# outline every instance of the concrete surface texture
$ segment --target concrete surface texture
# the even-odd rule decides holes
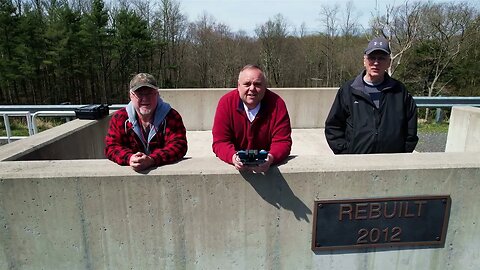
[[[383,269],[479,269],[480,257],[476,256],[480,239],[478,232],[480,198],[477,193],[480,182],[480,155],[473,153],[418,153],[414,154],[354,156],[299,156],[265,174],[240,174],[232,167],[213,157],[201,157],[188,159],[141,174],[136,173],[127,167],[120,167],[107,160],[50,161],[0,161],[0,269]],[[398,248],[327,252],[311,252],[313,200],[387,197],[409,195],[451,195],[452,206],[445,247],[416,249],[407,247]]]
[[[334,155],[327,143],[324,134],[324,129],[292,129],[292,140],[293,142],[290,156],[307,155]],[[214,157],[215,155],[212,150],[212,131],[187,131],[187,139],[189,143],[186,157]]]
[[[480,108],[470,107],[453,107],[450,119],[445,152],[480,152]]]

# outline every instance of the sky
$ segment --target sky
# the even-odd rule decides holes
[[[188,21],[193,22],[197,20],[205,13],[213,17],[217,23],[222,23],[228,25],[233,32],[244,31],[253,36],[255,27],[263,24],[276,15],[280,13],[285,18],[290,30],[299,29],[301,24],[305,22],[307,34],[317,33],[323,30],[320,20],[320,13],[322,6],[332,8],[337,4],[339,8],[339,17],[345,9],[348,0],[248,0],[179,0],[182,13],[188,17]],[[364,28],[368,28],[368,23],[373,14],[385,14],[386,6],[397,6],[403,4],[406,0],[362,0],[358,1],[352,1],[353,5],[353,10],[352,15]],[[466,2],[480,10],[480,0],[430,0],[430,2],[440,3],[441,2],[454,2],[452,3]]]

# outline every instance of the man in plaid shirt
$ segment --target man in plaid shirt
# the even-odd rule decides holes
[[[162,100],[159,95],[159,90],[155,79],[152,75],[144,73],[138,73],[130,82],[130,89],[129,91],[130,101],[126,107],[115,112],[110,121],[110,125],[105,140],[105,153],[106,157],[120,165],[130,165],[134,171],[141,171],[152,167],[176,162],[183,158],[187,151],[187,146],[186,131],[180,114],[167,103]]]

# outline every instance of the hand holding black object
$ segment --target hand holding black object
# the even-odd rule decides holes
[[[236,169],[240,171],[262,172],[266,172],[269,168],[273,161],[273,156],[269,154],[264,150],[257,151],[259,150],[241,150],[232,156],[232,162]]]

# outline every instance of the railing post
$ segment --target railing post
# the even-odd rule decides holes
[[[11,138],[11,131],[10,126],[9,119],[7,114],[3,114],[4,122],[6,131],[7,139],[7,143],[10,143],[11,141],[10,136]]]
[[[436,123],[441,123],[443,119],[443,112],[441,108],[436,108],[436,115],[435,119]]]
[[[37,134],[38,132],[38,130],[36,120],[37,112],[33,113],[31,116],[32,122],[33,134]]]
[[[27,126],[29,134],[29,136],[31,136],[35,134],[33,130],[32,121],[32,120],[30,112],[27,112],[25,116],[26,116],[27,122]]]

